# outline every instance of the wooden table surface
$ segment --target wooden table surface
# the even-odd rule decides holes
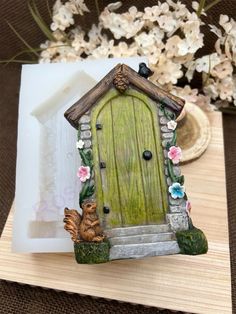
[[[79,265],[74,261],[73,254],[11,254],[12,210],[0,240],[0,279],[2,279],[77,293],[136,303],[170,309],[196,313],[218,314],[231,313],[231,298],[230,265],[228,241],[226,195],[221,113],[209,113],[212,127],[212,140],[206,152],[200,159],[182,167],[182,171],[185,176],[187,192],[192,204],[192,216],[194,224],[205,232],[209,241],[209,253],[201,256],[185,256],[179,255],[148,258],[141,260],[132,260],[114,261],[106,264],[96,265]]]

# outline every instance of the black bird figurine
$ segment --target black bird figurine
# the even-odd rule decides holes
[[[143,77],[147,79],[149,77],[153,75],[155,73],[150,69],[148,68],[144,62],[143,62],[139,64],[139,69],[138,74]]]

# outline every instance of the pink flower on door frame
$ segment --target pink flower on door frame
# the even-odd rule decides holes
[[[171,146],[168,152],[168,158],[172,160],[173,164],[178,164],[180,160],[182,157],[182,151],[180,147],[176,146]]]
[[[84,182],[89,179],[91,175],[90,172],[90,167],[86,166],[80,166],[78,170],[77,175],[82,183],[83,182]]]

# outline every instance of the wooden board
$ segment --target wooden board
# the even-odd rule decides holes
[[[218,314],[231,313],[230,268],[228,241],[226,199],[224,162],[221,117],[220,113],[211,113],[209,117],[212,125],[212,139],[210,145],[204,155],[198,160],[181,168],[186,177],[186,186],[188,195],[192,202],[192,215],[194,224],[205,231],[209,241],[209,254],[193,257],[180,255],[148,258],[143,260],[133,260],[114,261],[106,264],[96,265],[79,265],[74,261],[73,254],[12,254],[11,249],[12,211],[9,217],[0,242],[0,278],[18,282],[72,292],[159,307],[195,313]]]

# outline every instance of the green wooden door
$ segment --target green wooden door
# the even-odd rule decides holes
[[[120,94],[116,90],[112,90],[102,99],[94,109],[92,113],[92,128],[96,191],[96,196],[98,205],[99,213],[103,215],[103,207],[109,208],[109,214],[106,214],[106,219],[109,227],[113,227],[159,223],[164,221],[167,204],[167,200],[166,185],[163,170],[163,160],[156,105],[147,97],[133,90],[130,90],[124,94]],[[151,152],[152,158],[148,160],[144,159],[143,154],[146,151]]]

